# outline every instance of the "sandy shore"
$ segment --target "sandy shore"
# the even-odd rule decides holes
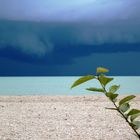
[[[14,97],[2,96],[0,98],[0,140],[138,140],[133,134],[133,132],[126,122],[120,117],[116,111],[106,110],[105,107],[113,107],[111,103],[103,96],[96,96],[91,96],[47,96],[12,96]],[[137,96],[135,100],[132,102],[132,106],[140,109],[140,96]]]

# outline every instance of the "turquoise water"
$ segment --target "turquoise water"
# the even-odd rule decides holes
[[[0,95],[73,95],[94,94],[93,92],[87,91],[86,92],[85,88],[90,87],[100,87],[98,83],[94,80],[88,81],[87,83],[83,84],[82,85],[71,90],[70,87],[75,80],[79,78],[80,77],[73,77],[69,76],[71,77],[0,77]],[[123,76],[114,77],[115,80],[109,84],[114,84],[121,85],[121,87],[118,93],[123,94],[140,94],[140,76],[127,76],[129,77]]]

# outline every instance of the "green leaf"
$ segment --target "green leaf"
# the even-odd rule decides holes
[[[126,112],[130,107],[129,103],[125,103],[119,106],[119,110],[122,112]]]
[[[104,109],[114,110],[118,110],[115,108],[106,108]]]
[[[140,128],[140,121],[133,121],[132,124],[134,125],[131,125],[135,128],[134,129],[138,130],[136,129]]]
[[[111,92],[107,92],[106,95],[108,97],[110,97],[112,93]]]
[[[133,110],[129,110],[131,111],[127,114],[128,116],[138,114],[140,113],[140,110],[136,109],[131,109]]]
[[[110,87],[109,92],[115,93],[120,87],[120,85],[114,85]]]
[[[99,78],[100,82],[105,86],[114,79],[112,78],[110,78],[103,75],[100,75]]]
[[[98,92],[104,92],[104,89],[100,88],[96,88],[92,87],[91,88],[87,88],[86,90]]]
[[[107,92],[106,95],[108,97],[113,101],[115,101],[115,100],[118,96],[118,94],[114,94],[110,92]]]
[[[77,86],[85,82],[95,78],[96,77],[92,75],[89,75],[82,77],[75,81],[71,87],[72,88]]]
[[[120,105],[131,100],[137,96],[131,95],[129,96],[128,96],[124,98],[121,100],[120,99],[119,105]]]
[[[131,115],[131,117],[130,118],[131,122],[135,120],[136,118],[140,116],[140,112],[139,114]]]
[[[118,94],[112,94],[111,97],[112,100],[116,99],[118,96]]]
[[[109,72],[109,70],[105,68],[101,67],[99,67],[96,69],[96,73],[105,73]]]

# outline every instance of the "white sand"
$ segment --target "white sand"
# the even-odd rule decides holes
[[[69,97],[63,96],[15,96],[11,97],[1,96],[0,99],[0,140],[139,140],[133,134],[133,132],[126,122],[120,117],[116,111],[106,110],[105,107],[113,107],[112,103],[103,96],[71,96]],[[140,96],[137,96],[135,100],[131,102],[133,106],[140,109]]]

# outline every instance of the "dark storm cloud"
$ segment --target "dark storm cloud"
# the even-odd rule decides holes
[[[62,64],[71,63],[74,58],[82,56],[87,56],[93,53],[109,53],[134,51],[140,51],[140,33],[139,24],[132,21],[131,23],[121,22],[115,22],[103,24],[98,25],[89,23],[51,23],[29,22],[7,21],[1,20],[0,23],[0,56],[16,59],[19,61],[23,61],[28,62],[44,64],[44,63],[49,64]]]
[[[119,0],[115,1],[111,0],[70,0],[39,0],[41,1],[35,0],[0,0],[0,65],[2,68],[0,71],[0,75],[8,75],[8,73],[16,75],[28,75],[32,74],[37,75],[41,75],[45,74],[50,75],[63,73],[71,75],[74,72],[68,73],[61,70],[67,65],[71,66],[75,60],[84,57],[88,57],[95,54],[108,54],[115,53],[140,52],[140,27],[139,29],[140,21],[140,0]],[[56,67],[60,67],[61,71],[57,71]],[[13,63],[13,70],[9,69]],[[110,58],[110,65],[112,63],[111,56]],[[39,68],[43,70],[34,70]],[[26,67],[30,66],[30,70]],[[80,66],[78,70],[79,72]]]

